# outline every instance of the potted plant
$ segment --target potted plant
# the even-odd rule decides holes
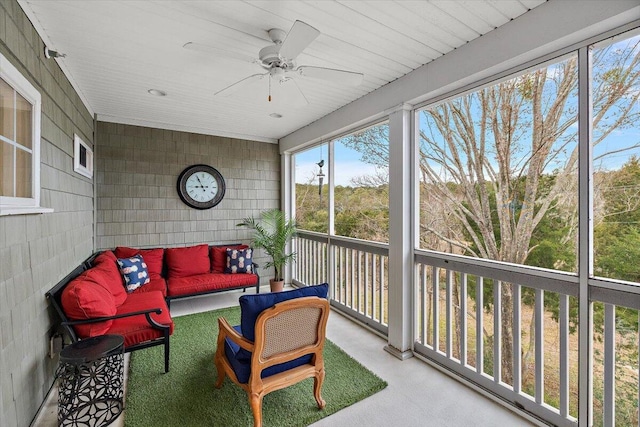
[[[253,217],[246,217],[242,222],[236,225],[247,227],[254,231],[252,242],[253,248],[262,248],[272,260],[265,264],[265,268],[274,267],[274,277],[270,280],[271,292],[277,292],[282,291],[284,282],[284,269],[287,263],[295,259],[295,252],[286,253],[287,245],[296,234],[296,222],[292,219],[288,220],[283,212],[277,208],[261,212],[260,221]]]

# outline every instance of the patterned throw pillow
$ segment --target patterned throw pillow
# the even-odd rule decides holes
[[[233,274],[240,273],[253,273],[252,264],[252,248],[242,249],[233,249],[227,248],[227,259],[226,264],[225,273],[229,273]]]
[[[150,281],[146,263],[144,261],[142,255],[138,255],[128,258],[116,259],[122,275],[123,275],[127,292],[132,292],[141,286],[149,283]]]

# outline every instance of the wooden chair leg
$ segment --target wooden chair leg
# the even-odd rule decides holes
[[[222,359],[220,358],[224,356],[219,354],[219,351],[216,351],[216,353],[214,357],[214,363],[216,367],[217,373],[217,380],[215,386],[216,388],[220,388],[222,385],[226,376],[226,372],[224,369]]]
[[[249,400],[253,415],[254,419],[254,427],[262,427],[262,400],[263,396],[262,393],[249,393]]]
[[[318,372],[314,378],[314,396],[317,403],[319,409],[324,409],[326,402],[322,398],[321,391],[325,376],[325,371],[323,369]]]

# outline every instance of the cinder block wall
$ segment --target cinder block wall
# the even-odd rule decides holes
[[[235,226],[243,218],[280,205],[280,155],[276,144],[119,124],[98,122],[96,138],[97,216],[97,248],[102,249],[120,246],[145,247],[174,247],[205,243],[218,243],[249,242],[251,235],[250,231]],[[206,210],[197,210],[184,205],[177,193],[177,177],[187,167],[196,164],[207,164],[217,169],[225,178],[226,190],[224,198],[216,207]],[[268,283],[270,272],[261,270],[262,284]],[[258,250],[257,262],[262,265],[265,261]]]
[[[49,339],[55,320],[44,293],[93,252],[93,184],[91,180],[75,173],[73,169],[73,135],[77,132],[90,147],[93,142],[93,119],[54,60],[45,58],[43,42],[15,0],[1,0],[0,5],[0,51],[42,94],[41,165],[41,206],[55,209],[52,214],[0,216],[0,426],[28,426],[37,412],[54,380],[54,373],[58,360],[48,358]]]

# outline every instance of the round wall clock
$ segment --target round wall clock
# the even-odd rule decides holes
[[[210,166],[201,164],[190,166],[183,170],[179,176],[177,182],[177,189],[180,199],[189,206],[196,209],[208,209],[213,207],[220,203],[224,196],[226,188],[225,182],[223,177],[218,170]]]

